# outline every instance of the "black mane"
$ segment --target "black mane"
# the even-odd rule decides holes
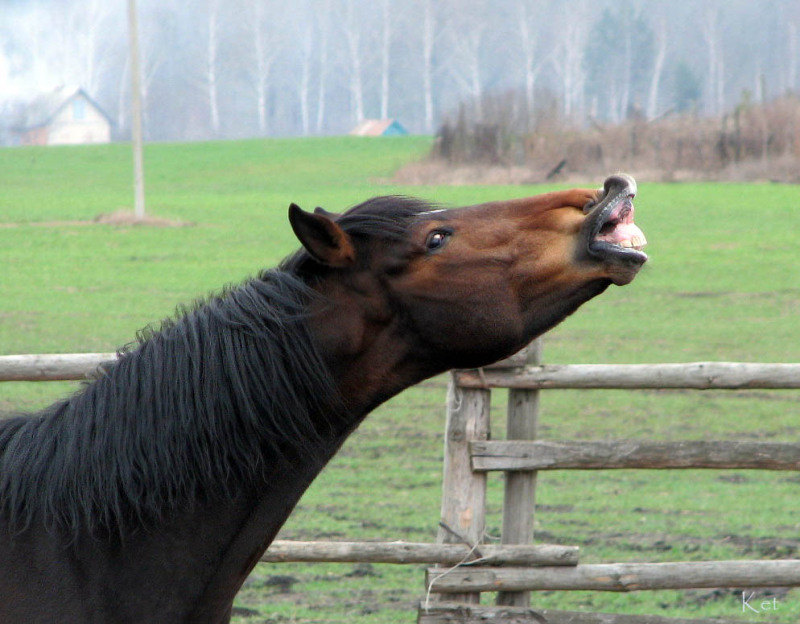
[[[339,433],[344,423],[333,380],[306,326],[307,305],[314,294],[306,282],[309,256],[300,250],[279,267],[180,313],[177,318],[140,334],[136,343],[76,394],[33,415],[16,417],[0,422],[0,521],[21,532],[36,519],[73,535],[82,530],[123,533],[163,517],[199,498],[226,497],[243,482],[253,481],[287,456],[312,458],[318,440]],[[389,197],[372,199],[340,216],[337,221],[351,236],[401,239],[418,213],[432,208],[429,204],[405,198]]]
[[[14,527],[26,526],[38,511],[52,524],[74,530],[86,526],[124,530],[125,526],[160,517],[197,497],[226,496],[235,485],[259,476],[285,453],[313,452],[313,442],[337,424],[320,420],[336,407],[334,384],[307,330],[305,317],[310,290],[298,277],[283,271],[271,271],[183,313],[177,320],[165,322],[160,329],[142,331],[136,347],[126,351],[94,381],[67,400],[55,404],[33,416],[14,418],[0,424],[0,512]]]

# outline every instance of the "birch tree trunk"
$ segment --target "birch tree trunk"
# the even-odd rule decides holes
[[[326,89],[326,81],[328,69],[328,39],[330,24],[330,7],[329,0],[323,0],[320,9],[317,14],[317,23],[319,31],[319,43],[317,101],[316,132],[321,132],[324,125],[325,117]]]
[[[666,24],[663,15],[658,24],[658,29],[656,35],[656,41],[657,49],[648,94],[646,117],[651,120],[657,116],[658,98],[660,85],[666,53],[667,44],[666,29]]]
[[[464,91],[470,95],[474,108],[474,117],[477,122],[482,121],[483,115],[480,58],[481,43],[483,36],[483,25],[470,22],[461,24],[455,29],[452,41],[456,52],[455,61],[451,68],[452,76]]]
[[[209,4],[208,21],[208,39],[206,65],[206,74],[211,128],[214,136],[218,135],[220,126],[218,103],[217,76],[218,34],[218,10],[219,8],[217,0],[210,0]]]
[[[435,38],[435,26],[432,0],[424,0],[423,15],[423,26],[422,41],[423,63],[422,69],[423,85],[424,115],[424,123],[426,131],[431,132],[433,129],[433,118],[434,114],[433,105],[433,53]]]
[[[721,45],[719,45],[718,52],[716,79],[716,109],[718,114],[721,114],[724,109],[724,84],[725,80],[724,65],[724,53]]]
[[[471,94],[474,101],[475,109],[475,116],[478,122],[483,121],[482,83],[481,82],[480,59],[480,53],[482,34],[481,30],[476,29],[469,41],[468,57],[470,70]]]
[[[560,62],[556,61],[561,77],[563,97],[563,112],[565,117],[569,118],[578,113],[583,101],[582,94],[584,87],[585,79],[583,67],[584,35],[584,26],[576,20],[568,20],[564,28],[564,33],[561,45],[561,54],[562,58]]]
[[[359,123],[364,120],[363,88],[361,46],[361,36],[359,19],[355,12],[353,0],[347,0],[345,7],[345,18],[342,25],[344,32],[350,64],[350,87],[352,102],[352,112],[355,122]]]
[[[624,64],[622,89],[620,97],[618,114],[619,118],[623,120],[627,118],[630,107],[630,99],[632,75],[632,43],[631,38],[630,23],[628,20],[624,30]]]
[[[390,91],[389,87],[390,83],[389,78],[390,65],[391,35],[391,0],[382,0],[382,43],[381,66],[381,92],[380,119],[387,119],[389,115],[389,99]]]
[[[798,55],[800,55],[800,49],[798,49],[798,29],[797,24],[793,22],[789,22],[788,27],[788,54],[787,83],[786,90],[795,92],[797,85]]]
[[[718,102],[717,93],[717,86],[722,79],[717,77],[717,72],[719,71],[718,28],[718,24],[719,14],[717,9],[709,7],[706,11],[702,29],[704,38],[708,52],[708,73],[705,92],[706,102],[706,113],[714,115],[720,112],[717,106]]]
[[[250,72],[255,93],[259,135],[266,135],[270,130],[270,123],[268,105],[268,99],[274,64],[286,46],[286,41],[283,34],[286,29],[283,25],[274,22],[275,4],[266,4],[263,0],[250,0],[252,24],[252,48],[254,56],[254,71]]]
[[[533,117],[535,110],[535,85],[537,76],[539,69],[535,62],[536,39],[531,22],[532,12],[529,8],[526,0],[519,0],[519,28],[520,40],[523,56],[525,79],[525,97],[527,117],[529,121]]]
[[[255,87],[259,135],[264,135],[266,131],[266,92],[267,82],[265,62],[265,49],[264,34],[262,29],[263,19],[263,4],[257,1],[253,5],[253,43],[255,55],[256,66]]]
[[[311,61],[313,50],[313,29],[307,28],[302,43],[301,73],[300,78],[299,92],[301,119],[302,132],[304,136],[308,136],[310,129],[309,95],[311,66]]]
[[[108,6],[101,3],[97,0],[89,0],[70,6],[65,4],[62,28],[72,34],[64,40],[62,48],[63,65],[62,76],[70,78],[87,91],[91,96],[96,97],[100,82],[99,77],[101,66],[107,64],[99,39],[109,12]]]

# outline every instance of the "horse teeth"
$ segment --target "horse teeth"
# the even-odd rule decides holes
[[[633,244],[631,240],[624,240],[619,243],[619,245],[624,248],[629,248],[633,246]]]

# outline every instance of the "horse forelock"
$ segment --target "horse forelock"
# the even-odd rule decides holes
[[[0,424],[0,524],[6,521],[12,530],[21,531],[35,520],[72,533],[88,529],[123,533],[187,507],[198,498],[227,497],[244,482],[256,480],[280,462],[301,458],[316,462],[323,438],[335,436],[342,425],[335,415],[341,414],[333,381],[305,323],[311,291],[297,275],[284,271],[271,271],[185,311],[157,329],[148,329],[98,378],[70,397],[34,415],[14,417]]]

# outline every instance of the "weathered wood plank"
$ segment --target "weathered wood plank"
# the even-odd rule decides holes
[[[739,469],[800,470],[800,443],[745,441],[691,441],[663,442],[624,440],[602,441],[536,441],[483,441],[470,444],[473,470],[481,472],[496,470],[517,471],[560,469],[677,469],[692,468]]]
[[[756,363],[714,362],[626,365],[595,364],[589,365],[549,365],[520,367],[526,354],[522,352],[479,371],[473,370],[455,371],[456,382],[464,388],[505,387],[524,389],[563,388],[635,388],[742,389],[753,388],[800,389],[800,363]],[[116,359],[115,353],[84,353],[80,354],[41,354],[0,356],[0,381],[35,381],[83,379],[90,375],[101,362]]]
[[[489,369],[501,369],[518,368],[530,363],[529,359],[531,351],[536,348],[534,346],[535,342],[527,346],[518,352],[504,359],[491,364],[484,367],[484,370]]]
[[[405,564],[431,564],[454,565],[464,560],[470,553],[470,547],[463,544],[441,544],[402,542],[319,542],[275,540],[261,558],[262,562],[359,562]],[[578,561],[578,547],[545,544],[529,545],[512,546],[492,545],[482,545],[480,565],[512,565],[517,566],[556,565],[576,565]]]
[[[429,570],[426,581],[432,592],[460,592],[550,590],[590,590],[624,592],[645,590],[733,587],[738,588],[773,587],[800,587],[800,560],[780,560],[770,561],[749,561],[583,564],[573,567],[531,568],[458,568],[443,576],[438,576],[434,570]]]
[[[501,544],[530,544],[533,540],[535,504],[536,472],[529,471],[505,473],[504,497],[501,538]],[[508,394],[507,415],[507,440],[532,440],[536,438],[540,390],[531,390],[511,389]],[[530,606],[530,592],[499,592],[496,599],[497,605],[525,607]],[[528,364],[537,364],[541,363],[542,339],[538,338],[528,348]]]
[[[787,363],[697,362],[689,363],[618,365],[603,364],[553,365],[530,366],[517,370],[485,370],[482,374],[473,370],[456,372],[456,384],[466,388],[492,388],[503,387],[524,389],[567,388],[590,389],[800,389],[800,364]]]
[[[544,609],[534,609],[515,607],[497,607],[462,605],[446,605],[438,604],[427,607],[421,604],[417,624],[598,624],[744,624],[744,620],[714,618],[693,619],[683,618],[675,618],[653,615],[638,615],[603,613],[593,613]]]
[[[451,376],[449,388],[445,438],[441,522],[437,537],[437,543],[465,543],[471,547],[481,543],[485,529],[486,474],[471,471],[470,442],[485,441],[489,438],[490,391],[486,389],[465,389],[456,387]],[[477,603],[481,599],[478,593],[468,593],[453,598],[460,602]],[[475,547],[471,558],[479,558],[482,552]]]
[[[67,380],[82,380],[93,376],[99,365],[104,362],[113,361],[117,358],[116,353],[85,353],[81,354],[48,354],[10,355],[0,356],[0,381],[44,381]]]

